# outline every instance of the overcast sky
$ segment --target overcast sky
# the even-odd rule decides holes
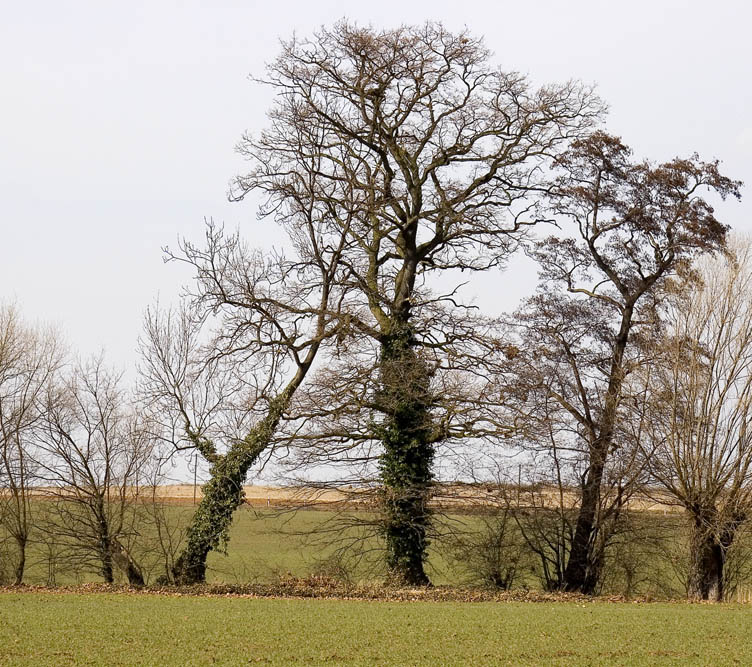
[[[278,39],[310,33],[345,16],[359,23],[387,27],[438,19],[455,31],[465,26],[485,39],[500,66],[528,73],[536,84],[576,78],[595,83],[611,109],[607,127],[636,149],[636,155],[662,160],[697,151],[704,158],[721,158],[726,174],[752,184],[752,12],[745,2],[589,2],[421,1],[331,2],[163,2],[159,0],[42,2],[31,0],[7,5],[0,30],[0,301],[15,300],[27,317],[55,322],[84,356],[105,348],[114,364],[132,366],[143,310],[159,293],[163,301],[172,299],[187,276],[179,267],[162,264],[160,248],[183,236],[199,240],[205,216],[239,227],[251,241],[270,243],[277,232],[271,223],[256,222],[253,202],[226,203],[227,182],[244,167],[233,148],[243,131],[261,129],[270,100],[268,91],[246,80],[249,74],[261,75],[278,50]],[[478,300],[509,310],[532,282],[513,277],[514,268],[485,280]],[[718,216],[738,229],[752,230],[752,193],[747,186],[743,202],[719,205]]]

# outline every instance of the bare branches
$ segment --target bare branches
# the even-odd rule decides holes
[[[63,364],[63,347],[54,331],[40,327],[31,327],[23,322],[17,310],[11,306],[0,306],[0,490],[0,522],[12,537],[17,550],[14,577],[16,584],[22,584],[26,560],[26,547],[30,535],[32,520],[31,489],[34,485],[36,469],[32,456],[36,433],[44,416],[44,398],[54,375]]]
[[[321,375],[322,385],[332,388],[324,409],[302,405],[307,427],[292,427],[297,439],[306,443],[305,458],[331,435],[338,453],[361,451],[354,458],[361,462],[380,440],[379,470],[386,476],[388,452],[399,458],[417,450],[413,463],[395,463],[395,471],[423,470],[421,480],[393,482],[404,490],[384,489],[385,497],[401,493],[425,499],[430,486],[434,444],[485,434],[498,424],[484,390],[492,382],[475,363],[492,344],[479,338],[491,326],[473,315],[476,332],[457,324],[471,312],[452,285],[437,298],[431,280],[454,269],[478,271],[498,266],[515,250],[526,228],[541,219],[532,196],[551,187],[546,168],[573,139],[584,136],[598,121],[603,107],[592,91],[575,82],[534,90],[522,75],[493,68],[483,43],[466,32],[452,34],[436,23],[385,31],[356,27],[344,21],[307,39],[283,42],[281,55],[270,65],[264,82],[278,93],[267,130],[256,136],[245,135],[237,148],[250,162],[250,170],[233,181],[230,198],[241,199],[253,191],[266,197],[261,215],[271,215],[289,230],[312,224],[324,238],[344,238],[341,257],[348,294],[348,325],[353,334],[374,340],[349,346],[347,359],[340,353],[337,366],[344,379]],[[424,584],[423,551],[414,557],[407,579]],[[420,543],[422,529],[405,528]]]
[[[465,33],[453,35],[437,24],[380,32],[340,23],[309,41],[287,41],[264,82],[279,92],[279,100],[270,113],[272,126],[258,137],[244,136],[238,150],[252,162],[252,170],[234,181],[231,197],[238,199],[257,189],[269,197],[264,213],[274,213],[283,224],[295,225],[301,212],[333,225],[348,220],[354,245],[365,257],[353,268],[378,323],[384,328],[385,306],[394,313],[411,294],[416,273],[451,267],[482,269],[499,262],[514,244],[510,238],[536,216],[514,215],[528,210],[527,193],[545,187],[542,166],[571,139],[580,136],[596,121],[603,108],[592,92],[573,82],[532,91],[522,75],[493,70],[482,42]],[[383,290],[394,288],[387,302]]]
[[[204,489],[204,496],[189,529],[186,547],[174,564],[172,577],[183,584],[204,581],[207,553],[226,542],[233,513],[243,500],[242,486],[250,468],[273,443],[274,434],[323,346],[336,347],[358,326],[357,311],[349,301],[349,269],[341,260],[348,241],[349,224],[345,221],[337,234],[323,234],[310,194],[303,194],[296,204],[297,226],[289,229],[297,252],[291,260],[279,252],[267,257],[246,247],[237,234],[228,236],[213,224],[208,222],[204,249],[183,241],[178,255],[167,252],[168,259],[188,263],[195,271],[195,287],[186,291],[181,310],[171,313],[147,312],[143,344],[142,391],[164,437],[171,441],[176,449],[196,448],[211,465],[211,478]]]
[[[729,256],[701,263],[698,268],[701,281],[674,293],[666,305],[667,333],[654,369],[650,398],[652,417],[644,434],[644,441],[654,448],[646,458],[653,477],[688,512],[693,524],[693,534],[688,592],[691,597],[723,600],[726,558],[738,532],[749,519],[752,511],[752,435],[749,430],[752,408],[752,305],[749,295],[752,284],[752,253],[748,242],[736,238],[729,250]]]
[[[599,557],[593,550],[602,526],[601,517],[603,484],[616,451],[618,462],[638,463],[625,428],[625,407],[646,388],[629,377],[651,360],[647,343],[661,329],[657,302],[676,276],[686,274],[693,257],[724,250],[727,228],[713,216],[713,209],[703,197],[709,190],[723,197],[739,195],[739,183],[719,174],[716,164],[702,163],[697,156],[656,166],[631,161],[631,150],[617,138],[598,131],[585,139],[578,139],[555,161],[559,175],[549,195],[553,214],[571,220],[570,234],[537,241],[530,253],[539,262],[542,282],[538,293],[515,316],[524,351],[516,365],[526,391],[522,401],[547,408],[544,412],[571,423],[572,451],[580,451],[582,501],[563,586],[571,590],[591,590],[596,583]],[[616,499],[622,503],[630,483],[640,478],[641,465],[623,467]],[[551,400],[558,408],[549,412]]]
[[[155,453],[155,446],[145,425],[137,418],[116,374],[106,367],[100,358],[75,368],[47,391],[44,409],[44,422],[39,432],[35,455],[44,492],[49,500],[45,528],[56,542],[75,555],[76,560],[96,568],[107,583],[113,583],[116,569],[121,569],[133,585],[143,585],[144,578],[139,565],[128,547],[138,530],[135,506],[141,483],[145,481]]]
[[[738,198],[741,184],[720,174],[717,163],[701,162],[697,155],[657,165],[646,162],[630,162],[631,150],[618,139],[598,131],[589,138],[577,141],[555,161],[560,174],[552,191],[553,213],[572,220],[576,231],[573,237],[557,238],[551,237],[538,244],[533,254],[540,263],[544,280],[561,283],[568,291],[601,299],[619,310],[633,306],[657,282],[676,274],[697,254],[722,250],[728,228],[715,218],[713,208],[704,197],[709,192]]]

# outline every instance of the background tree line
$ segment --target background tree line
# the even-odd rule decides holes
[[[286,234],[285,250],[263,253],[211,222],[202,246],[185,241],[167,259],[189,264],[195,276],[180,306],[169,312],[154,307],[146,315],[139,382],[130,398],[100,360],[69,368],[52,334],[21,326],[18,344],[8,334],[7,379],[1,379],[4,465],[3,521],[16,546],[16,581],[21,582],[29,513],[40,511],[29,499],[29,486],[46,489],[45,527],[60,552],[94,559],[107,582],[118,567],[134,585],[145,581],[135,542],[142,521],[153,521],[168,538],[141,550],[159,554],[163,579],[185,585],[205,581],[207,554],[226,545],[233,514],[243,501],[242,486],[253,466],[269,458],[307,485],[349,487],[375,510],[360,518],[381,541],[390,581],[413,586],[430,583],[425,567],[429,544],[447,532],[448,520],[437,512],[453,481],[481,482],[492,490],[483,507],[485,529],[455,534],[458,553],[484,559],[493,585],[512,586],[522,551],[532,558],[547,588],[593,593],[601,588],[621,536],[639,522],[633,499],[652,496],[680,505],[691,520],[689,595],[722,599],[726,559],[748,517],[747,358],[744,281],[749,279],[746,245],[727,243],[728,228],[716,218],[708,197],[738,197],[741,185],[695,155],[659,163],[636,160],[626,144],[603,130],[604,106],[591,89],[576,82],[535,88],[524,76],[495,68],[482,40],[432,24],[381,31],[342,22],[308,40],[290,39],[260,82],[276,93],[266,131],[243,136],[238,147],[250,168],[232,182],[230,198],[261,197],[260,217],[272,219]],[[202,457],[211,475],[179,548],[155,503],[133,502],[139,488],[154,489],[165,458],[184,452]],[[500,269],[518,252],[527,252],[540,266],[539,289],[512,314],[482,313],[473,303],[475,276],[494,271],[500,292],[516,277]],[[4,329],[18,328],[16,311],[9,308]]]

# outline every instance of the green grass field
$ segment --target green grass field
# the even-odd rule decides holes
[[[0,665],[135,664],[352,664],[467,665],[490,664],[615,664],[644,665],[669,664],[752,664],[752,608],[739,605],[644,604],[595,602],[581,603],[453,603],[410,602],[404,603],[321,600],[179,597],[142,594],[5,593],[0,593]]]
[[[329,533],[311,534],[314,529],[336,519],[333,512],[325,510],[303,510],[296,512],[257,510],[245,506],[236,513],[226,554],[211,552],[208,560],[207,579],[209,583],[245,584],[250,583],[272,583],[281,576],[305,577],[313,573],[341,575],[337,568],[341,561],[327,562],[334,551],[343,544],[342,537],[352,533],[337,523]],[[42,585],[52,582],[57,585],[72,585],[101,581],[94,560],[88,568],[71,568],[70,562],[63,561],[56,565],[54,580],[49,577],[50,569],[41,545],[33,536],[28,548],[25,584]],[[660,598],[683,597],[683,586],[666,560],[657,560],[654,555],[640,555],[642,569],[630,594]],[[455,559],[446,544],[436,539],[430,547],[427,570],[434,585],[464,586],[480,584],[477,578],[473,581],[470,571]],[[345,560],[346,576],[353,582],[377,581],[385,576],[380,539],[372,538],[358,546],[368,554],[361,561]],[[616,560],[609,569],[610,577],[602,591],[607,594],[626,594],[620,563]],[[159,558],[141,560],[149,583],[153,583],[164,570],[163,561]],[[186,524],[193,511],[190,505],[174,505],[167,508],[171,521]],[[541,583],[528,567],[515,582],[514,587],[540,588]],[[470,515],[450,518],[454,529],[463,522],[466,527],[479,519]],[[12,551],[12,543],[5,541]],[[651,577],[640,579],[645,573]]]
[[[692,605],[681,603],[611,603],[597,600],[582,602],[492,602],[382,601],[315,599],[287,599],[157,594],[15,591],[0,591],[0,665],[133,664],[246,664],[256,662],[272,664],[429,664],[448,665],[493,664],[752,664],[752,605]],[[319,541],[305,534],[333,517],[328,511],[308,511],[286,514],[243,508],[236,516],[227,555],[210,554],[208,582],[236,584],[273,582],[286,574],[302,577],[318,571],[332,550],[330,534]],[[432,546],[429,569],[434,584],[464,584],[462,572],[438,543]],[[27,584],[45,583],[45,564],[32,553]],[[362,562],[348,573],[355,580],[376,580],[384,573]],[[94,571],[72,575],[61,570],[56,583],[71,584],[99,580]],[[176,520],[189,518],[192,507],[171,507]]]
[[[283,513],[242,508],[236,515],[231,532],[231,538],[226,554],[210,553],[207,564],[209,582],[243,583],[251,581],[271,581],[281,574],[289,573],[295,576],[305,576],[320,570],[327,572],[329,557],[345,543],[340,538],[348,533],[354,536],[355,530],[337,529],[342,526],[332,512],[324,510],[306,510],[290,513]],[[359,548],[367,554],[358,562],[347,561],[347,569],[354,580],[371,580],[385,576],[380,539],[368,537]],[[430,551],[428,567],[433,583],[437,585],[458,585],[461,577],[438,542]],[[334,532],[316,533],[316,529],[328,527]]]
[[[240,509],[235,516],[226,553],[210,552],[207,565],[207,580],[211,583],[226,583],[235,584],[273,581],[280,575],[306,576],[321,569],[323,563],[342,544],[338,540],[347,530],[334,529],[334,534],[311,534],[315,529],[332,520],[335,514],[325,510],[303,510],[295,512],[284,512],[272,510],[255,510],[247,506]],[[44,551],[32,537],[27,552],[27,566],[24,582],[30,585],[43,585],[48,583],[48,568]],[[72,570],[66,561],[57,565],[54,583],[58,585],[74,585],[102,581],[95,569]],[[373,538],[365,547],[373,550],[371,556],[352,566],[352,576],[357,579],[371,579],[383,576],[383,565],[376,550],[380,543]],[[452,569],[441,549],[433,548],[429,568],[435,584],[459,583],[459,577]],[[193,506],[176,505],[167,508],[173,520],[186,523],[193,511]],[[152,582],[162,571],[147,572]],[[11,555],[13,547],[8,541]]]

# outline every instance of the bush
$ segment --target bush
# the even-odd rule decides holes
[[[467,522],[463,528],[447,539],[452,561],[468,575],[469,583],[476,584],[492,589],[501,590],[510,590],[527,566],[524,542],[507,508],[499,508],[487,514],[474,517]]]

